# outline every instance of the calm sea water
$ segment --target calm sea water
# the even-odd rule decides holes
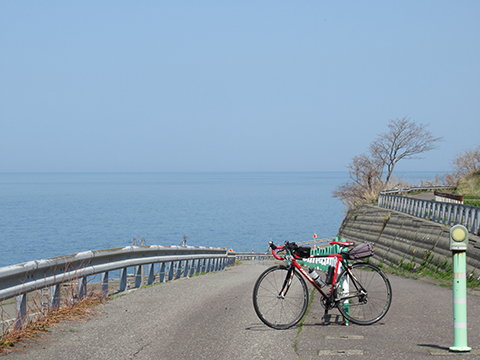
[[[276,243],[311,240],[315,232],[320,239],[335,236],[344,218],[344,206],[339,200],[331,197],[332,190],[347,180],[348,172],[296,172],[292,173],[127,173],[123,174],[83,173],[0,174],[0,267],[45,258],[75,253],[81,251],[133,245],[133,237],[144,237],[146,245],[179,245],[186,234],[188,245],[232,248],[236,251],[265,251],[270,238]]]

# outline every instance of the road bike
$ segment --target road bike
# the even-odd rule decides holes
[[[305,314],[308,306],[309,296],[305,277],[321,295],[321,303],[325,310],[325,315],[332,309],[336,307],[347,321],[361,325],[369,325],[377,322],[385,316],[389,309],[392,298],[392,292],[390,282],[384,273],[377,267],[364,261],[351,264],[347,261],[362,258],[362,251],[355,253],[354,249],[359,249],[369,243],[360,244],[347,252],[347,248],[354,245],[353,241],[341,242],[332,240],[329,245],[339,245],[341,250],[338,254],[326,255],[310,255],[310,247],[300,247],[294,243],[285,242],[283,246],[275,246],[270,240],[269,249],[277,260],[285,260],[287,264],[270,267],[262,273],[255,283],[253,294],[253,301],[255,312],[264,324],[275,329],[287,329],[298,324]],[[313,262],[330,262],[335,265],[329,265],[325,282],[321,279],[313,268],[304,269],[297,261],[306,260]],[[281,250],[285,252],[283,256],[278,255]],[[371,250],[373,256],[373,248],[370,243]]]

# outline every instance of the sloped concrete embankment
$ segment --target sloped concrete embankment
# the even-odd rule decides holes
[[[392,263],[399,265],[402,259],[404,264],[411,263],[418,266],[426,259],[430,264],[451,264],[452,255],[449,249],[449,234],[451,227],[415,217],[396,211],[388,210],[370,205],[364,205],[348,213],[343,222],[338,234],[339,237],[358,242],[370,242],[375,244],[375,254],[374,261],[378,262],[384,259],[386,265]],[[469,233],[469,246],[467,252],[467,272],[469,275],[473,271],[477,278],[480,274],[480,237]]]

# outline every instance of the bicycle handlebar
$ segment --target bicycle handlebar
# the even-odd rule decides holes
[[[283,258],[277,255],[276,251],[280,251],[284,249],[286,247],[284,246],[278,246],[274,245],[272,241],[271,242],[270,240],[269,245],[272,250],[272,255],[278,260],[285,260],[284,256]]]

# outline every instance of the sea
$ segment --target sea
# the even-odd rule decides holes
[[[186,238],[187,245],[228,248],[238,252],[266,252],[270,240],[280,245],[287,240],[296,242],[312,240],[315,233],[319,239],[335,237],[345,215],[345,206],[331,194],[335,188],[348,180],[348,172],[339,172],[312,172],[150,173],[0,173],[0,267],[90,250],[120,247],[133,245],[135,236],[138,245],[144,237],[145,245],[179,245]],[[427,176],[433,177],[434,173],[411,172],[404,175],[410,179],[423,179]]]

